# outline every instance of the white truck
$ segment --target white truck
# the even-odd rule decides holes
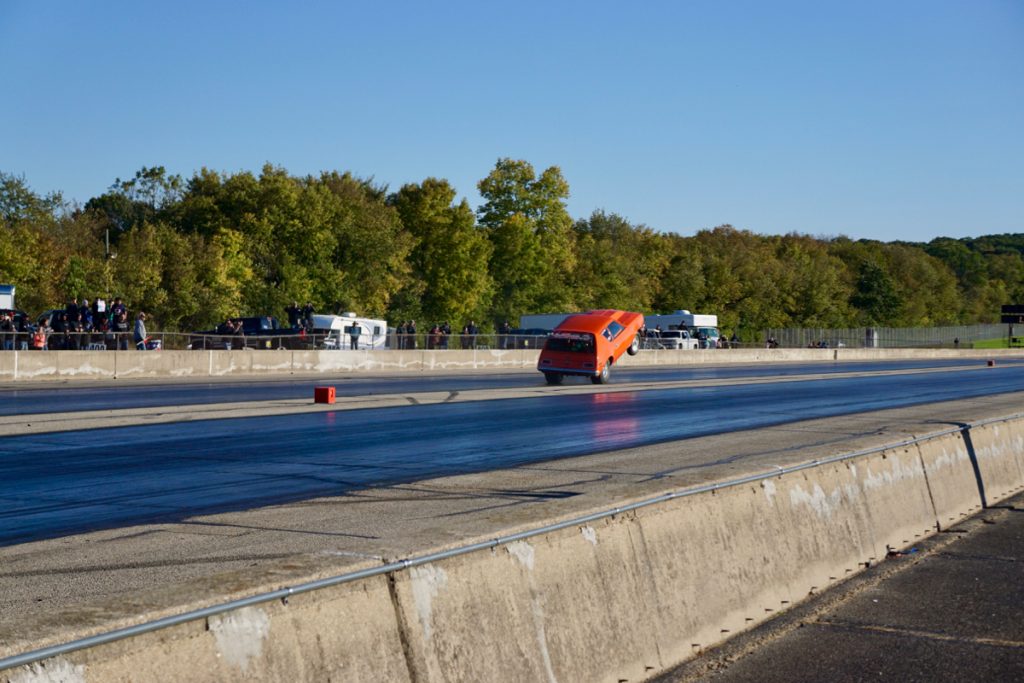
[[[15,310],[15,297],[16,285],[0,284],[0,309]]]
[[[677,329],[671,330],[664,330],[659,334],[655,336],[650,336],[650,328],[648,329],[647,346],[650,348],[656,348],[678,350],[692,350],[700,348],[700,343],[698,339],[690,334],[688,330]]]
[[[719,343],[720,333],[718,327],[717,315],[711,314],[694,314],[687,310],[678,310],[670,314],[657,314],[645,316],[645,323],[650,337],[652,331],[660,329],[662,333],[673,331],[686,331],[691,339],[684,343],[681,339],[681,334],[679,345],[672,348],[716,348]],[[691,344],[696,341],[696,345]]]

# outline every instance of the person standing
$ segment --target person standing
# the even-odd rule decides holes
[[[509,335],[511,334],[512,328],[508,320],[506,318],[499,327],[499,347],[503,349],[512,348],[509,344]]]
[[[139,312],[134,327],[133,338],[137,350],[146,350],[146,344],[147,334],[145,325],[146,315],[144,312]]]
[[[406,322],[402,321],[397,327],[396,332],[397,348],[400,350],[404,350],[406,347]]]
[[[82,303],[79,309],[79,317],[82,323],[83,331],[87,332],[91,332],[94,326],[92,309],[91,308],[88,299],[83,299]]]
[[[298,329],[300,316],[302,312],[296,301],[293,301],[291,305],[285,309],[289,322],[289,326],[293,329]]]
[[[116,308],[112,318],[111,330],[114,334],[114,340],[118,350],[128,350],[128,341],[127,337],[129,330],[129,326],[123,304],[120,309]]]
[[[111,317],[117,316],[120,313],[126,320],[128,313],[127,308],[120,297],[115,297],[113,305],[111,309]]]
[[[309,331],[313,330],[313,320],[312,320],[315,310],[311,302],[307,302],[302,310],[303,327]]]
[[[13,320],[13,313],[4,313],[0,315],[0,334],[3,338],[3,350],[13,350],[15,347],[15,328]]]
[[[48,346],[47,342],[48,338],[48,329],[44,320],[36,329],[32,334],[32,349],[37,350],[47,350]]]
[[[358,350],[359,346],[359,340],[362,330],[360,324],[356,321],[354,321],[349,329],[350,339],[350,348],[353,350]]]

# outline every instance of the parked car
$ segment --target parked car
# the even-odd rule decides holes
[[[551,334],[551,330],[538,328],[532,328],[526,329],[518,328],[514,328],[507,334],[499,336],[499,344],[505,344],[502,348],[515,349],[540,348],[543,344],[546,337]]]
[[[56,317],[63,313],[66,313],[66,309],[62,308],[60,309],[50,309],[45,311],[38,316],[36,320],[36,325],[41,325],[45,323],[48,328],[53,328],[53,324]]]
[[[547,339],[538,359],[538,368],[543,374],[548,384],[556,385],[561,383],[565,375],[580,375],[589,377],[594,384],[603,384],[609,382],[611,366],[619,360],[624,352],[634,356],[640,349],[641,343],[639,331],[644,321],[643,314],[610,309],[572,315],[559,324]]]
[[[187,349],[239,349],[243,348],[260,349],[274,349],[278,348],[295,349],[307,349],[313,347],[313,337],[302,328],[282,327],[277,318],[270,316],[252,316],[230,319],[240,324],[240,329],[236,331],[228,326],[226,322],[211,330],[192,332]]]

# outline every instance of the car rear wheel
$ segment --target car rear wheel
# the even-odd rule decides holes
[[[636,355],[639,351],[641,346],[641,342],[639,334],[636,334],[630,346],[627,350],[628,355]]]
[[[559,385],[562,383],[563,377],[562,373],[550,372],[544,372],[544,376],[547,384],[550,385]]]
[[[608,359],[608,360],[602,369],[599,375],[591,377],[592,384],[608,384],[610,377],[610,370],[612,363],[612,359]]]

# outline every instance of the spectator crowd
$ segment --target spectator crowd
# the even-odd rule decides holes
[[[132,348],[143,350],[151,347],[145,327],[146,314],[138,311],[133,324],[126,305],[119,296],[109,303],[99,296],[91,301],[75,297],[68,301],[64,308],[51,309],[42,314],[34,325],[25,315],[11,310],[0,314],[0,338],[3,350],[87,350],[118,349],[125,350]]]

